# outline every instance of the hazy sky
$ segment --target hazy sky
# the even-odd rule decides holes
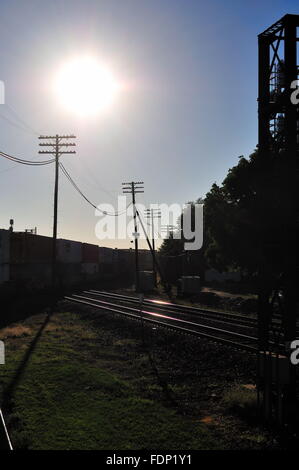
[[[237,163],[239,154],[248,155],[256,147],[257,139],[257,35],[287,13],[299,14],[298,2],[294,0],[208,0],[50,0],[2,0],[0,4],[0,58],[0,80],[4,81],[6,89],[6,104],[0,106],[0,150],[27,159],[38,159],[38,134],[75,133],[77,137],[77,154],[64,156],[63,162],[75,180],[90,199],[96,203],[115,203],[123,181],[143,180],[146,192],[138,200],[145,203],[182,203],[205,195],[214,181],[221,183],[230,167]],[[39,234],[50,235],[52,228],[54,166],[28,167],[12,164],[0,157],[1,202],[0,227],[7,228],[10,218],[14,218],[16,231],[37,226]],[[59,67],[73,56],[87,53],[92,55],[112,69],[114,73],[126,86],[113,106],[100,116],[81,119],[73,116],[63,108],[52,91],[53,80]],[[61,175],[58,236],[109,246],[131,246],[129,240],[123,243],[96,240],[94,231],[97,220],[93,211]]]

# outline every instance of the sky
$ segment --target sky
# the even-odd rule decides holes
[[[50,0],[1,0],[0,5],[0,79],[5,83],[5,104],[0,104],[0,151],[22,158],[38,160],[38,134],[76,134],[76,155],[66,155],[61,158],[70,174],[88,198],[96,204],[107,203],[116,205],[122,182],[137,180],[144,182],[144,194],[138,194],[138,201],[146,206],[153,203],[182,204],[204,196],[214,182],[220,184],[231,167],[237,164],[239,155],[249,156],[257,144],[257,35],[287,13],[299,14],[297,0],[224,0]],[[37,227],[39,235],[52,235],[54,166],[30,167],[11,163],[0,157],[0,185],[1,197],[0,228],[8,228],[10,218],[15,220],[15,230]],[[125,86],[111,107],[98,115],[79,117],[64,109],[53,91],[53,82],[59,68],[73,57],[90,54],[110,69]],[[130,240],[98,240],[94,232],[98,220],[92,207],[87,204],[61,174],[59,190],[58,237],[116,247],[132,247]]]

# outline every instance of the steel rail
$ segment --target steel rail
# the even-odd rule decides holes
[[[165,310],[170,311],[169,309],[176,311],[180,311],[183,313],[197,314],[198,315],[209,317],[217,316],[227,320],[232,323],[238,323],[239,325],[250,326],[257,326],[257,319],[253,318],[246,318],[242,315],[235,314],[231,313],[218,311],[202,308],[185,305],[162,301],[154,299],[144,299],[143,304],[154,304],[156,308]],[[139,303],[139,299],[135,297],[131,296],[127,296],[120,294],[112,293],[103,291],[91,290],[83,292],[96,295],[107,297],[113,297],[116,299],[122,300],[133,303]]]
[[[144,299],[143,304],[154,304],[157,309],[162,310],[175,313],[179,311],[180,313],[185,314],[197,315],[213,321],[217,321],[222,323],[235,324],[236,326],[252,328],[258,328],[258,319],[256,318],[245,317],[244,315],[218,311],[204,308],[188,306],[189,305],[175,304],[170,302],[153,299]],[[97,295],[99,296],[110,297],[132,303],[139,303],[139,299],[135,297],[126,295],[91,289],[88,291],[84,291],[85,293]],[[271,331],[274,333],[279,333],[281,324],[278,320],[274,320],[274,322],[271,326]],[[297,328],[297,334],[299,334],[299,328]]]
[[[123,310],[128,310],[132,311],[131,307],[127,307],[103,301],[96,301],[95,299],[82,296],[65,296],[64,298],[72,302],[81,304],[123,315],[141,321],[147,322],[179,332],[205,338],[213,341],[232,346],[238,349],[254,352],[258,351],[257,347],[247,344],[241,343],[222,337],[213,335],[205,332],[172,324],[168,322],[169,320],[174,321],[178,321],[179,319],[163,316],[157,313],[136,309],[132,310],[139,313],[138,314],[130,313]],[[257,338],[242,334],[195,323],[182,320],[184,324],[196,326],[196,327],[211,331],[229,335],[237,338],[241,338],[251,342],[257,342]],[[165,321],[158,320],[143,316],[144,313],[148,315],[163,317]]]
[[[234,332],[220,328],[213,327],[208,325],[201,324],[196,322],[192,322],[188,320],[172,317],[153,311],[141,310],[141,313],[145,314],[159,317],[168,320],[182,323],[202,328],[219,332],[226,334],[234,335],[250,341],[255,340],[256,338],[242,333]],[[73,296],[76,297],[85,299],[90,300],[95,300],[101,304],[124,308],[125,310],[134,311],[140,312],[140,309],[136,308],[129,307],[100,300],[97,300],[89,297],[78,295]]]
[[[116,304],[109,302],[80,295],[73,295],[73,297],[96,301],[102,305],[110,305],[114,307],[119,307],[129,311],[133,311],[148,315],[159,317],[162,319],[173,321],[185,324],[192,326],[214,331],[220,332],[224,334],[233,335],[238,337],[244,339],[251,341],[255,341],[256,339],[255,337],[251,336],[241,333],[228,330],[221,328],[205,325],[200,323],[169,316],[153,311],[141,310],[138,308],[129,307],[122,305]]]

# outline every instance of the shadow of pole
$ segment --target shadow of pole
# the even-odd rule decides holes
[[[11,401],[14,392],[25,370],[27,364],[31,356],[34,351],[41,336],[44,330],[48,324],[53,313],[53,308],[47,315],[45,319],[38,331],[36,335],[31,343],[15,373],[14,377],[4,390],[3,394],[1,407],[7,412],[11,411]]]

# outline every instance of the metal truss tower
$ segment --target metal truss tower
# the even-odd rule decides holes
[[[298,40],[299,15],[285,15],[283,18],[259,35],[259,96],[258,100],[259,104],[259,150],[262,152],[274,152],[285,150],[291,154],[298,152],[298,106],[294,105],[291,100],[291,96],[294,91],[295,86],[295,82],[299,77],[297,45]]]
[[[266,162],[264,168],[270,167],[283,159],[285,171],[281,174],[279,182],[286,191],[287,210],[292,211],[294,220],[298,221],[297,201],[298,195],[299,125],[299,69],[298,62],[299,50],[298,46],[299,16],[287,14],[258,36],[259,55],[258,96],[258,152],[262,161]],[[258,389],[261,407],[266,418],[284,424],[289,422],[296,410],[296,367],[290,362],[291,342],[296,339],[297,307],[297,276],[298,268],[297,245],[298,225],[290,223],[285,230],[286,235],[280,249],[282,253],[282,272],[275,280],[271,275],[271,263],[270,256],[274,257],[273,240],[262,240],[264,255],[260,272],[259,319],[258,334],[259,340]],[[272,251],[268,248],[272,244]]]

